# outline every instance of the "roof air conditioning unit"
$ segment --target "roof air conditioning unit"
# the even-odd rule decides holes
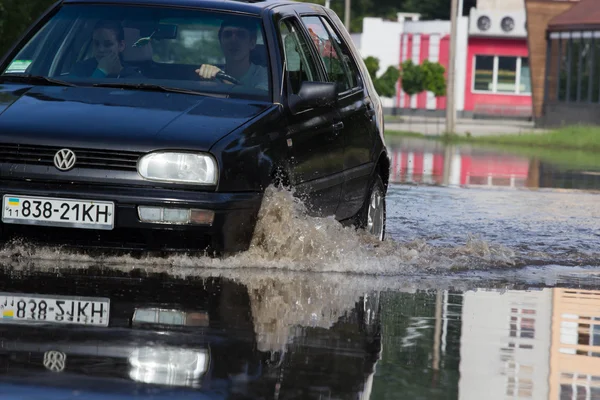
[[[480,31],[485,32],[489,30],[491,26],[491,21],[489,17],[484,15],[485,16],[480,16],[477,21],[477,26]]]

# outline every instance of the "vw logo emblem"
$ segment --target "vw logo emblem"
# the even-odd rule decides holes
[[[62,171],[67,171],[74,167],[76,161],[76,157],[75,153],[71,150],[67,149],[61,149],[55,154],[54,159],[54,163],[57,168]]]
[[[47,369],[54,372],[61,372],[65,369],[66,363],[66,359],[67,357],[65,353],[57,351],[51,350],[53,351],[47,351],[44,355],[43,365]]]

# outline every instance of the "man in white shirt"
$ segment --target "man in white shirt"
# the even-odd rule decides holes
[[[263,66],[258,65],[251,62],[250,53],[256,47],[257,37],[257,26],[250,18],[239,17],[235,18],[226,19],[221,25],[219,32],[219,39],[226,62],[224,71],[214,65],[204,64],[195,72],[201,77],[205,79],[214,79],[219,72],[223,72],[228,75],[238,80],[242,85],[262,90],[268,91],[269,87],[268,79],[269,75],[267,69]]]

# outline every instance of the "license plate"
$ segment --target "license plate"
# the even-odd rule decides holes
[[[96,298],[27,294],[0,293],[0,323],[40,323],[73,324],[99,326],[108,326],[109,321],[110,299],[106,298]]]
[[[100,201],[67,199],[10,195],[3,195],[2,222],[17,224],[29,224],[64,227],[111,230],[114,226],[114,203]]]

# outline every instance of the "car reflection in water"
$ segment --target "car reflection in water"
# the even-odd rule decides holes
[[[5,266],[0,273],[0,299],[18,295],[27,298],[34,294],[43,296],[28,303],[27,313],[43,297],[51,304],[53,298],[110,299],[109,326],[94,326],[70,323],[18,322],[16,316],[0,319],[0,393],[30,399],[78,398],[93,399],[115,399],[150,396],[154,398],[233,398],[237,399],[336,398],[369,399],[375,366],[381,354],[379,307],[376,297],[360,296],[335,310],[322,311],[320,317],[335,316],[324,324],[281,323],[273,332],[267,332],[274,324],[270,316],[258,315],[282,302],[267,290],[252,290],[237,281],[221,278],[173,279],[161,274],[143,276],[130,273],[82,270],[66,273],[16,272]],[[291,316],[298,321],[314,319],[316,312],[308,316]]]

